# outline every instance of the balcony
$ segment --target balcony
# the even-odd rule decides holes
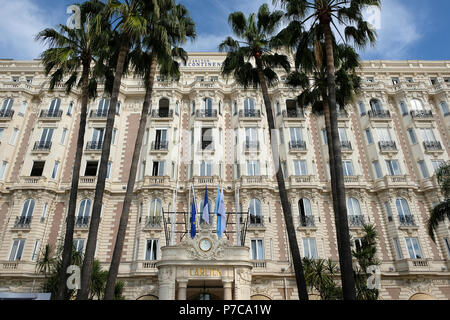
[[[30,229],[31,227],[32,217],[30,216],[17,216],[13,228],[14,229]]]
[[[351,228],[361,228],[363,227],[365,223],[365,219],[364,216],[360,215],[348,215],[348,220],[350,229]]]
[[[341,120],[347,120],[349,117],[349,115],[347,111],[345,110],[338,110],[337,113],[337,118]]]
[[[305,176],[290,176],[288,180],[286,182],[286,186],[290,188],[318,188],[320,187],[316,182],[315,176],[309,175]]]
[[[315,217],[307,215],[305,216],[301,216],[300,219],[300,227],[303,228],[314,228],[316,227],[315,223],[314,218]]]
[[[165,120],[173,118],[173,114],[174,114],[173,110],[163,109],[159,109],[161,110],[152,110],[151,113],[151,117],[155,120],[162,119],[160,120]]]
[[[346,186],[359,185],[360,182],[362,177],[360,176],[344,176],[344,182]]]
[[[425,151],[430,152],[443,152],[443,148],[441,142],[435,141],[426,141],[422,144],[424,144]]]
[[[341,147],[342,151],[347,152],[352,151],[352,145],[350,141],[341,141]]]
[[[46,110],[41,110],[40,113],[39,117],[41,120],[56,121],[61,119],[63,111],[61,110],[54,111]]]
[[[137,180],[135,189],[144,188],[153,188],[162,189],[160,188],[166,189],[170,187],[170,177],[166,176],[145,176],[144,180],[138,181]]]
[[[411,185],[409,178],[409,176],[405,175],[404,176],[400,175],[398,176],[386,176],[381,179],[375,180],[375,189],[377,190],[382,189],[397,188],[401,188],[410,187]]]
[[[256,215],[250,215],[249,225],[248,228],[251,229],[265,229],[264,222],[264,217]]]
[[[14,114],[14,110],[1,110],[0,113],[0,121],[8,121],[12,119]]]
[[[207,119],[216,118],[218,117],[218,113],[217,110],[197,110],[196,113],[196,117],[200,119]]]
[[[429,259],[425,259],[421,258],[423,259],[405,259],[398,261],[395,262],[396,270],[399,272],[427,272],[431,270]]]
[[[260,142],[258,141],[246,141],[244,144],[244,148],[245,152],[256,152],[260,151]]]
[[[266,270],[267,266],[267,262],[263,260],[253,260],[252,262],[253,266],[253,270],[255,271],[262,270],[260,271]]]
[[[198,151],[203,152],[214,152],[215,150],[215,145],[213,141],[201,141],[198,145]]]
[[[289,144],[289,150],[293,152],[305,152],[307,151],[306,142],[304,141],[290,141]]]
[[[399,215],[398,217],[400,225],[400,227],[417,227],[417,225],[415,221],[415,217],[412,215]]]
[[[303,112],[299,112],[295,110],[283,110],[282,115],[283,118],[287,120],[294,120],[305,119],[305,115]]]
[[[32,151],[36,152],[50,152],[52,146],[52,142],[50,141],[39,141],[35,142],[35,143]]]
[[[90,113],[89,117],[92,119],[106,120],[108,115],[108,110],[91,110]]]
[[[91,142],[87,142],[86,149],[86,151],[102,151],[103,143],[103,141],[89,141]]]
[[[433,114],[431,110],[414,110],[410,112],[412,118],[424,119],[428,119],[433,118]]]
[[[157,230],[162,229],[162,218],[159,216],[148,216],[146,219],[145,225],[144,228],[146,230]]]
[[[260,110],[240,110],[239,113],[239,117],[245,119],[252,119],[261,118],[261,114]]]
[[[384,153],[387,152],[397,152],[398,150],[396,144],[396,142],[392,141],[380,141],[379,144],[380,152]]]
[[[77,229],[89,229],[90,217],[80,216],[76,218],[75,227]]]
[[[390,119],[391,117],[390,111],[386,110],[372,110],[368,112],[369,117],[373,119]]]
[[[153,141],[151,145],[151,151],[163,151],[167,152],[168,150],[168,141]]]

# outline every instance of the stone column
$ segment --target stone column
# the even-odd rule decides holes
[[[159,299],[162,300],[174,300],[175,298],[175,270],[169,267],[159,268],[158,281],[159,279]]]
[[[178,283],[178,300],[186,300],[187,285],[188,281],[186,280],[179,280]]]
[[[224,300],[233,300],[232,297],[232,281],[225,281],[223,282],[224,292]]]

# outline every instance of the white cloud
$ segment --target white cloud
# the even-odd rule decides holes
[[[42,45],[34,40],[35,35],[41,30],[51,25],[49,18],[49,13],[40,8],[37,4],[30,0],[0,0],[0,32],[0,58],[28,59],[37,58],[42,50]]]
[[[222,35],[204,34],[201,33],[197,35],[197,39],[193,42],[187,42],[183,47],[186,51],[191,52],[217,52],[219,44],[229,35],[227,34]]]

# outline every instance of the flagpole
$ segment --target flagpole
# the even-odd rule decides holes
[[[192,211],[192,207],[190,202],[191,200],[192,184],[191,182],[191,187],[189,189],[188,207],[189,219],[188,218],[189,223],[189,233],[191,230],[191,223]]]
[[[235,201],[236,213],[235,217],[236,221],[236,245],[239,246],[241,245],[240,240],[240,207],[239,194],[239,190],[237,186],[235,186]]]

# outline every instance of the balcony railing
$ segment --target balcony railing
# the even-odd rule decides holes
[[[348,215],[349,226],[352,227],[362,227],[365,223],[365,221],[364,216],[360,215]]]
[[[163,109],[159,110],[152,110],[151,115],[152,118],[173,118],[173,110]]]
[[[283,118],[294,119],[305,118],[305,114],[301,112],[299,112],[295,110],[283,110],[282,114]]]
[[[101,141],[89,141],[91,142],[87,142],[86,149],[87,150],[102,150],[103,142]]]
[[[396,142],[392,141],[380,141],[379,143],[380,151],[384,152],[385,151],[397,151],[397,149]]]
[[[240,110],[239,115],[239,117],[246,118],[259,118],[261,117],[261,113],[260,110]]]
[[[314,218],[315,217],[307,215],[305,216],[301,216],[300,219],[300,223],[302,227],[315,227],[315,223]]]
[[[162,226],[162,218],[159,216],[149,216],[146,218],[145,229],[160,229]]]
[[[213,141],[201,141],[198,146],[199,150],[204,151],[213,151],[215,150],[215,146]]]
[[[1,110],[0,113],[0,118],[12,119],[12,118],[14,114],[14,110]]]
[[[391,118],[391,115],[389,110],[372,110],[368,112],[369,117],[372,118],[376,118],[380,119]]]
[[[168,141],[153,141],[151,145],[151,150],[154,151],[167,151],[168,149]]]
[[[292,150],[306,150],[306,142],[304,141],[290,141],[289,144],[289,149]]]
[[[413,215],[399,215],[399,221],[401,226],[408,227],[415,227],[416,225],[415,219]]]
[[[216,118],[218,114],[217,110],[197,110],[196,113],[196,117],[199,118]]]
[[[260,142],[258,141],[246,141],[244,144],[244,149],[247,151],[253,150],[257,150],[257,152],[260,148]]]
[[[424,145],[425,150],[430,151],[439,151],[443,150],[441,142],[435,141],[426,141],[425,140]]]
[[[76,228],[80,228],[84,229],[89,227],[90,217],[82,216],[78,216],[80,217],[77,217],[75,225]]]
[[[49,151],[51,150],[52,142],[50,141],[38,141],[34,143],[33,151]]]
[[[108,110],[91,110],[90,113],[90,118],[107,118],[108,114]]]
[[[350,150],[351,152],[352,148],[352,145],[350,141],[341,141],[341,149],[344,150]]]
[[[252,228],[264,228],[264,218],[262,216],[254,215],[250,215],[250,223],[249,227]]]
[[[61,118],[62,116],[63,111],[61,110],[54,111],[46,110],[42,110],[41,109],[39,118],[47,118],[54,119]]]
[[[433,118],[433,114],[431,110],[414,110],[410,112],[410,113],[413,118]]]
[[[31,227],[32,217],[30,216],[20,216],[16,217],[16,220],[14,224],[14,228],[23,229],[28,229]]]

